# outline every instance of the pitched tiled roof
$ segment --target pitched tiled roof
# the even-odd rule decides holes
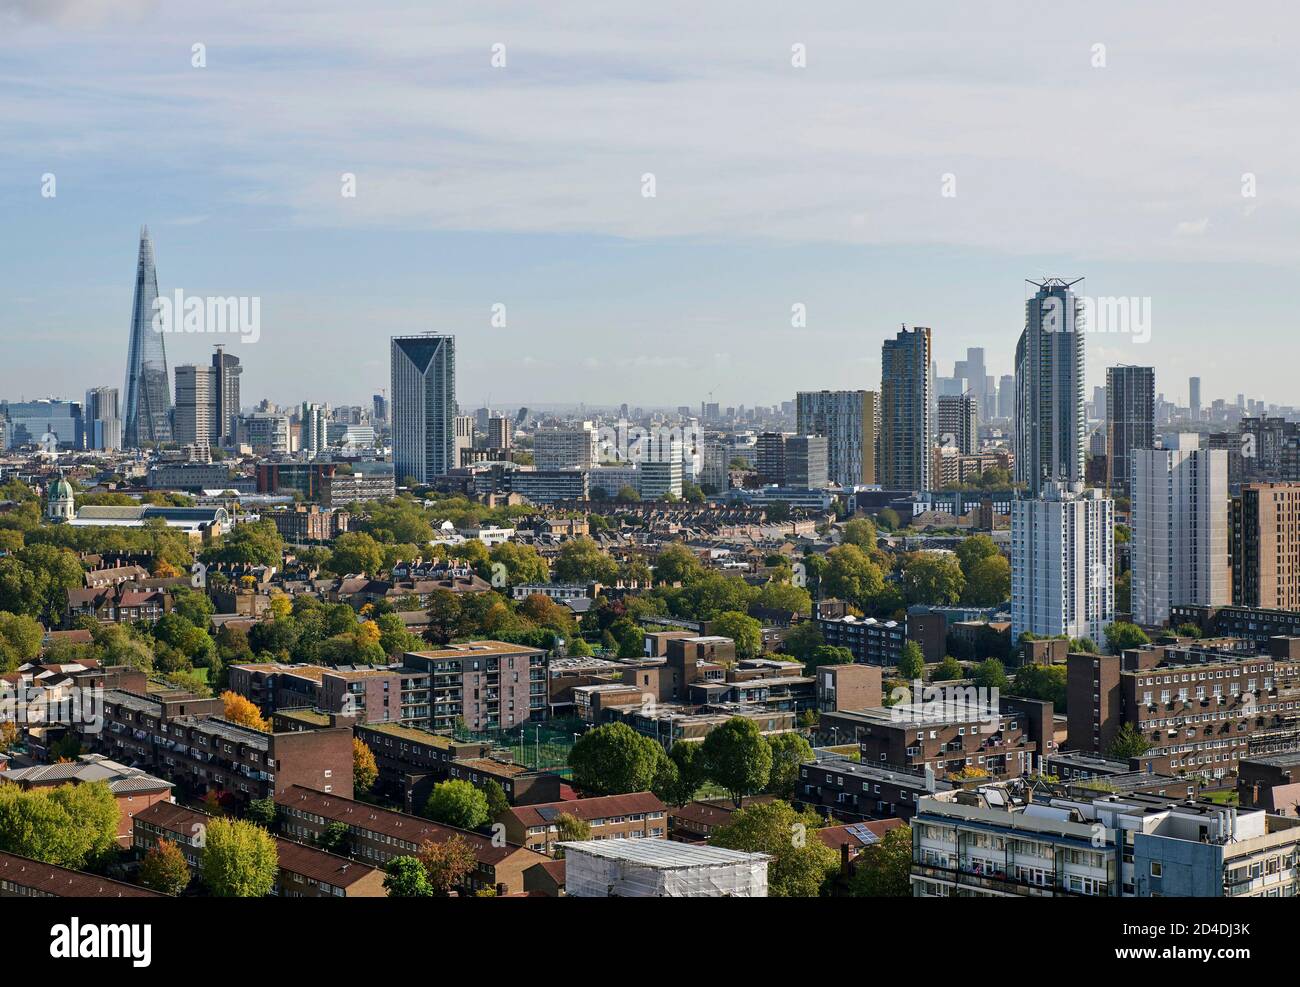
[[[564,813],[583,820],[598,819],[644,813],[665,811],[665,804],[650,792],[636,793],[516,806],[509,811],[525,826],[549,825],[555,814]]]
[[[828,827],[814,831],[819,839],[830,848],[838,851],[842,845],[848,845],[852,854],[870,845],[853,830],[864,829],[869,831],[879,840],[890,830],[906,825],[902,819],[892,818],[883,820],[873,820],[847,825]]]
[[[0,851],[0,879],[27,888],[33,888],[46,894],[62,897],[97,898],[128,897],[159,897],[164,896],[147,889],[82,872],[59,867]]]
[[[482,834],[447,826],[404,813],[387,810],[372,805],[294,785],[275,795],[277,804],[318,815],[326,819],[389,836],[418,846],[427,841],[441,843],[458,834],[469,842],[480,862],[494,865],[518,852],[533,854],[518,844],[493,845],[492,839]]]
[[[374,873],[376,868],[296,842],[281,838],[276,838],[278,858],[281,869],[318,881],[345,888]]]

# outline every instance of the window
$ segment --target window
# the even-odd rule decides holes
[[[1152,861],[1150,865],[1150,876],[1157,878],[1162,877],[1162,864],[1159,862]]]

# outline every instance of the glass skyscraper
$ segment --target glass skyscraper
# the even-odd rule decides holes
[[[153,246],[148,230],[145,226],[141,232],[133,305],[126,379],[123,430],[123,445],[127,448],[140,448],[146,444],[168,442],[172,436],[172,408],[163,334],[153,329],[154,305],[158,292]]]

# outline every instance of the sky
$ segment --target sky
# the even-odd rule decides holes
[[[0,0],[0,398],[81,397],[87,387],[123,384],[139,227],[151,227],[162,293],[260,299],[258,340],[168,335],[168,363],[207,362],[213,341],[224,341],[244,362],[243,401],[361,403],[389,383],[389,336],[429,330],[456,335],[461,406],[776,404],[805,389],[879,387],[880,343],[901,325],[930,325],[941,375],[972,346],[984,346],[990,374],[1009,374],[1030,277],[1082,275],[1087,296],[1136,299],[1151,313],[1149,339],[1121,332],[1088,334],[1088,395],[1115,363],[1155,366],[1158,392],[1185,404],[1189,374],[1203,378],[1203,398],[1247,396],[1298,405],[1291,382],[1300,344],[1290,291],[1300,259],[1300,69],[1290,43],[1300,12],[1288,3],[1121,2],[748,2],[462,3],[318,0]]]

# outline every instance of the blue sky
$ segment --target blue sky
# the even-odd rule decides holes
[[[901,5],[825,2],[806,12],[778,3],[552,5],[306,2],[150,3],[143,0],[0,0],[0,215],[3,219],[0,396],[80,396],[87,386],[122,383],[138,226],[153,229],[162,291],[262,298],[262,337],[242,347],[245,400],[361,402],[388,381],[388,336],[429,329],[456,333],[462,405],[573,402],[616,404],[774,403],[810,387],[878,387],[880,341],[902,322],[932,326],[941,373],[971,345],[986,347],[991,373],[1008,373],[1029,276],[1086,274],[1088,294],[1150,297],[1153,338],[1089,337],[1089,388],[1117,361],[1155,365],[1158,391],[1185,402],[1188,374],[1202,375],[1206,398],[1247,394],[1290,404],[1297,321],[1289,292],[1300,253],[1295,108],[1299,75],[1280,26],[1300,17],[1281,3],[1226,10],[1208,3],[1090,4]],[[206,360],[210,338],[170,336],[169,364]],[[357,197],[340,196],[342,174],[356,175]],[[789,325],[794,303],[807,306],[807,327]],[[205,45],[207,67],[191,66],[193,44]],[[494,304],[506,305],[507,326],[490,325]],[[55,198],[40,196],[45,173],[57,178]],[[955,175],[956,197],[941,195],[943,175]],[[806,68],[791,65],[793,45],[804,45]],[[644,174],[655,175],[655,197],[641,195]],[[1242,196],[1244,174],[1255,175],[1256,196]],[[505,67],[490,64],[495,44],[505,45]]]

